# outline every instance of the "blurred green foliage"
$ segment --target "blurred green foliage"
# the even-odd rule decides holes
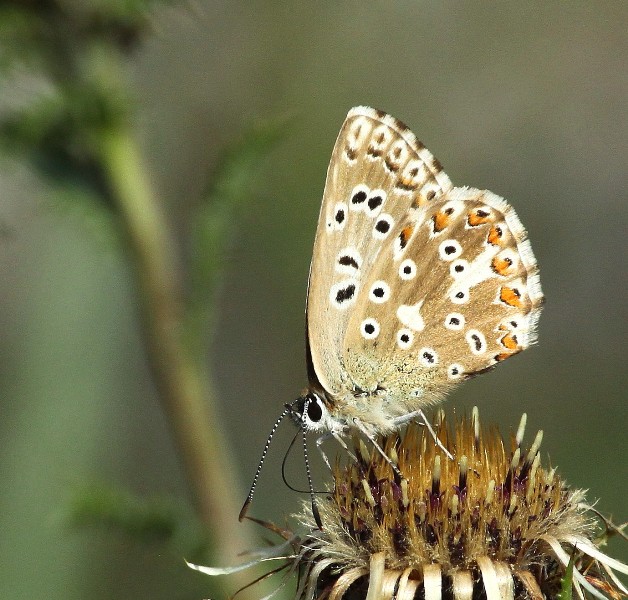
[[[206,556],[208,546],[206,534],[200,522],[191,514],[186,506],[172,498],[139,496],[128,491],[105,483],[91,483],[72,490],[72,495],[69,502],[67,520],[70,525],[77,527],[102,527],[142,543],[153,545],[160,552],[166,550],[177,560],[183,556],[195,561]]]
[[[129,0],[117,2],[67,2],[52,0],[17,2],[4,0],[0,5],[0,66],[7,80],[25,70],[45,83],[39,93],[0,118],[0,146],[5,152],[20,153],[30,160],[33,166],[53,182],[69,183],[93,189],[104,201],[108,202],[108,191],[97,153],[100,132],[131,116],[132,106],[117,65],[133,48],[147,24],[146,17],[155,0]]]
[[[158,2],[125,0],[117,2],[67,2],[50,0],[41,2],[0,2],[0,65],[6,82],[25,68],[43,83],[40,90],[17,105],[0,113],[0,148],[8,157],[25,160],[54,191],[50,199],[92,212],[94,200],[109,209],[122,239],[126,234],[129,263],[136,261],[137,292],[146,296],[141,303],[149,331],[146,338],[159,340],[147,349],[157,371],[171,369],[167,374],[156,372],[157,384],[177,378],[181,391],[166,387],[164,403],[184,462],[191,460],[197,470],[202,467],[189,448],[199,443],[196,454],[227,450],[220,443],[202,447],[198,436],[220,439],[215,423],[198,423],[208,416],[198,404],[211,401],[202,392],[208,328],[218,280],[223,276],[224,264],[239,211],[253,195],[253,183],[261,161],[286,132],[285,119],[252,125],[237,142],[228,147],[217,166],[203,199],[197,203],[199,214],[191,220],[193,242],[189,252],[190,294],[183,306],[183,330],[187,327],[189,340],[181,345],[174,329],[179,329],[179,301],[183,294],[171,279],[172,265],[177,263],[159,243],[171,238],[170,224],[162,222],[150,184],[132,138],[137,109],[126,73],[126,62],[147,27],[149,12]],[[156,552],[169,551],[175,563],[184,556],[197,561],[207,557],[210,532],[226,528],[215,520],[197,505],[206,522],[184,513],[182,501],[143,498],[112,484],[86,484],[76,489],[68,512],[71,523],[82,528],[99,527],[110,533],[152,546]],[[196,429],[181,430],[194,417]],[[204,501],[216,509],[216,503],[209,494]],[[182,360],[173,367],[172,351]],[[200,485],[187,483],[194,493]],[[191,366],[182,355],[193,357]],[[218,454],[206,460],[220,461]],[[187,464],[189,477],[196,475]],[[218,490],[210,493],[227,498]],[[166,358],[157,355],[163,348]],[[157,322],[166,316],[168,323]]]
[[[284,118],[254,123],[244,130],[240,138],[225,150],[218,160],[196,216],[191,219],[192,226],[190,260],[190,296],[187,314],[187,331],[192,349],[196,347],[195,356],[206,357],[207,344],[211,342],[206,333],[214,330],[217,287],[223,279],[228,253],[233,247],[238,231],[238,224],[247,206],[256,196],[255,186],[259,184],[260,168],[273,148],[288,135],[290,121]]]

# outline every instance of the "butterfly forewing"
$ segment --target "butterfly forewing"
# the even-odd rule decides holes
[[[381,391],[390,403],[392,413],[404,414],[438,400],[451,385],[464,378],[484,370],[524,349],[533,341],[542,298],[536,264],[523,228],[511,207],[502,199],[490,192],[455,187],[433,201],[409,210],[395,228],[370,268],[347,324],[343,360],[347,373],[360,389]]]
[[[379,262],[383,267],[387,259],[384,251],[392,249],[395,233],[408,216],[435,202],[452,187],[449,179],[430,153],[415,138],[405,125],[390,116],[370,108],[358,107],[350,111],[342,127],[334,148],[329,167],[314,246],[308,293],[307,320],[309,352],[316,381],[332,396],[341,396],[356,389],[355,373],[345,366],[346,345],[353,337],[346,327],[356,312],[363,309],[373,266]]]

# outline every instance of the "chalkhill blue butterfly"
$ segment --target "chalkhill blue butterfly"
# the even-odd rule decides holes
[[[527,348],[536,339],[536,327],[543,299],[537,265],[526,232],[511,205],[491,191],[453,186],[441,165],[404,124],[391,116],[365,106],[350,110],[337,138],[329,165],[311,262],[306,313],[306,352],[309,386],[295,402],[287,405],[271,431],[240,518],[246,514],[273,434],[284,417],[290,415],[304,432],[312,431],[341,440],[346,433],[361,432],[382,454],[376,438],[415,418],[430,426],[422,410],[441,401],[449,389],[465,379],[486,370]]]

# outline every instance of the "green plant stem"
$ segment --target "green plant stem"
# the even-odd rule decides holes
[[[180,281],[174,258],[177,254],[157,204],[138,151],[127,127],[121,126],[104,131],[99,144],[112,195],[124,223],[136,270],[141,301],[141,309],[150,363],[158,386],[164,409],[169,419],[176,444],[181,456],[199,516],[209,529],[222,557],[232,557],[247,547],[242,526],[237,521],[238,508],[233,504],[239,497],[228,445],[222,434],[211,386],[199,359],[192,356],[184,342],[183,305]]]

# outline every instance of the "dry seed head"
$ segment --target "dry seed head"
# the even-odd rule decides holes
[[[542,467],[539,452],[542,435],[540,431],[529,450],[521,447],[525,428],[525,416],[507,450],[497,430],[480,431],[477,410],[471,418],[457,422],[452,435],[442,419],[438,438],[457,459],[449,460],[419,425],[409,425],[404,435],[393,433],[381,442],[388,455],[393,455],[405,480],[397,481],[391,468],[376,450],[356,446],[357,462],[335,465],[333,493],[319,505],[324,528],[318,531],[307,509],[300,518],[312,533],[304,541],[300,557],[305,584],[301,587],[299,599],[325,598],[350,600],[363,597],[381,599],[444,598],[464,599],[557,598],[566,564],[576,545],[576,568],[586,569],[586,579],[579,570],[574,576],[574,589],[580,597],[608,584],[608,564],[617,569],[619,563],[597,551],[592,541],[594,522],[582,506],[583,492],[567,488],[554,471]],[[609,589],[619,592],[613,581]]]
[[[280,565],[269,573],[286,572],[278,588],[262,600],[273,598],[290,583],[289,573],[300,573],[295,600],[557,600],[570,558],[574,558],[572,598],[579,599],[617,600],[628,593],[615,573],[628,573],[628,567],[599,550],[606,537],[595,539],[596,529],[593,517],[600,517],[608,535],[621,532],[584,501],[583,491],[569,489],[553,470],[542,466],[539,450],[542,436],[539,432],[528,451],[523,446],[525,416],[507,450],[497,430],[481,431],[476,408],[470,418],[456,423],[452,435],[441,413],[438,438],[456,459],[450,461],[423,429],[411,424],[403,436],[395,433],[382,440],[382,445],[405,477],[398,482],[388,462],[358,439],[354,439],[356,462],[335,466],[333,492],[319,505],[324,527],[318,530],[308,502],[298,517],[307,530],[304,537],[262,521],[257,522],[283,538],[285,543],[256,551],[254,560],[235,567],[217,568],[188,564],[192,568],[212,576],[225,575],[260,565]]]

